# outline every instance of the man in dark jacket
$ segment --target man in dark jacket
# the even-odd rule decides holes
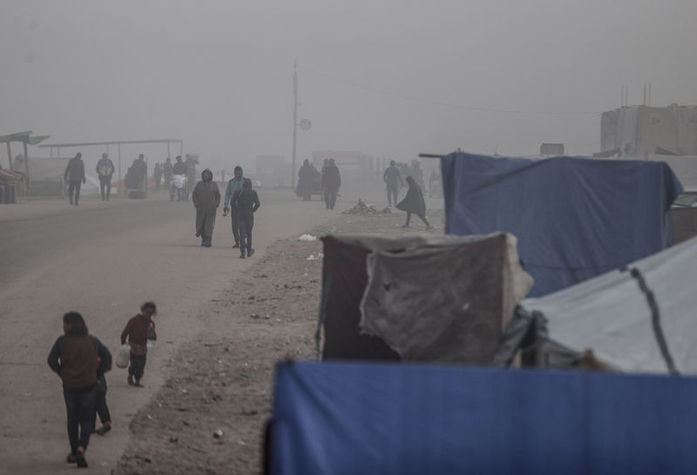
[[[142,191],[146,191],[147,187],[147,165],[144,159],[144,154],[140,153],[138,157],[133,163],[131,168],[132,168],[134,184],[133,188]]]
[[[339,170],[335,163],[334,159],[329,159],[328,165],[322,169],[322,186],[326,207],[328,209],[334,209],[338,191],[341,185],[341,180]]]
[[[384,170],[383,179],[386,184],[386,187],[388,199],[388,206],[396,205],[399,190],[404,184],[400,173],[394,160],[392,160],[389,167]]]
[[[186,193],[185,184],[182,186],[182,180],[186,180],[187,168],[180,155],[175,158],[176,161],[172,168],[172,179],[170,187],[170,200],[174,200],[175,194],[177,198],[177,201],[181,201],[182,199],[186,199]]]
[[[100,183],[100,192],[102,201],[108,201],[110,197],[112,175],[113,175],[115,168],[111,159],[109,159],[107,153],[103,153],[101,158],[97,164],[96,169]]]
[[[211,247],[212,243],[212,236],[215,224],[216,212],[221,198],[218,186],[213,180],[213,175],[211,169],[205,169],[201,174],[202,180],[197,183],[192,194],[192,200],[196,210],[196,236],[201,238],[201,246],[207,247]]]
[[[236,166],[234,169],[234,173],[233,178],[229,180],[226,189],[223,202],[223,216],[227,216],[229,210],[231,217],[231,224],[234,242],[233,248],[240,248],[239,226],[236,208],[230,203],[236,191],[243,189],[242,188],[244,181],[242,166]]]
[[[88,334],[87,327],[81,315],[76,312],[69,312],[63,315],[64,335],[58,338],[54,344],[48,356],[48,366],[61,377],[67,414],[67,427],[71,450],[67,458],[68,463],[77,463],[79,467],[87,467],[85,454],[94,425],[95,419],[95,406],[97,379],[100,361],[110,361],[111,357],[106,349],[97,338]]]
[[[254,214],[260,206],[259,198],[255,190],[252,189],[252,181],[246,178],[243,183],[242,189],[235,191],[231,202],[236,211],[238,221],[241,253],[240,258],[251,257],[254,253],[252,246],[252,231],[254,224]]]
[[[69,187],[68,191],[70,204],[73,205],[78,206],[81,185],[86,183],[84,164],[81,153],[77,153],[75,157],[69,161],[64,173],[64,181],[68,183]]]

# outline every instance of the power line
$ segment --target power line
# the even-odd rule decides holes
[[[553,111],[510,109],[502,109],[472,106],[424,99],[414,96],[365,85],[351,80],[342,79],[311,68],[304,67],[302,68],[318,76],[365,91],[380,94],[397,98],[410,102],[451,108],[476,112],[485,112],[509,114],[532,115],[560,116],[577,115],[600,115],[602,112],[592,111]]]

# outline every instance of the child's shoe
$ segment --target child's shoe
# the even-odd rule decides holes
[[[105,422],[100,428],[96,429],[95,433],[101,436],[102,436],[111,430],[111,426],[110,422]]]

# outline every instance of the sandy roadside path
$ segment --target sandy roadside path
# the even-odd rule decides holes
[[[225,289],[235,288],[235,280],[259,258],[268,244],[278,239],[296,235],[337,214],[325,211],[318,203],[309,204],[279,196],[271,200],[261,194],[262,206],[256,218],[255,244],[258,254],[250,260],[240,260],[237,251],[230,248],[231,239],[228,220],[219,217],[211,249],[200,248],[193,236],[193,210],[161,225],[130,230],[49,259],[5,288],[0,295],[2,321],[0,374],[4,383],[0,392],[0,402],[3,408],[0,418],[0,458],[3,462],[0,473],[66,473],[75,469],[63,462],[68,447],[65,429],[65,412],[59,380],[46,366],[45,359],[51,345],[61,331],[61,314],[73,308],[85,315],[90,331],[101,339],[113,352],[117,351],[119,334],[127,318],[136,313],[142,300],[153,299],[158,303],[158,342],[149,355],[143,390],[127,387],[125,371],[117,368],[107,375],[109,390],[107,396],[115,427],[105,438],[93,437],[88,451],[89,469],[80,473],[109,473],[127,444],[129,419],[149,400],[164,380],[161,363],[171,356],[178,345],[195,335],[203,328],[199,312],[201,305]]]

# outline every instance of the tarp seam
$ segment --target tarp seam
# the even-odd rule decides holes
[[[672,374],[678,375],[679,373],[675,365],[662,328],[660,320],[660,311],[653,292],[648,286],[641,272],[638,268],[634,267],[630,269],[630,274],[637,282],[642,292],[645,296],[651,313],[652,327],[659,349],[669,371]]]

